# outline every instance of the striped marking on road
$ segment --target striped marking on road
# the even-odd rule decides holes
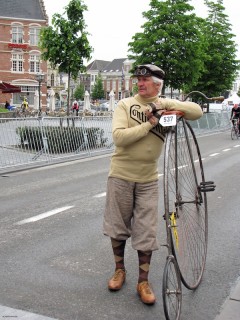
[[[208,155],[211,157],[213,157],[219,155],[221,153],[214,153],[212,154]]]
[[[93,197],[98,198],[105,197],[106,196],[106,192],[105,192],[98,194]]]
[[[229,148],[227,149],[221,150],[224,152],[230,151],[232,149]]]
[[[46,218],[51,216],[65,211],[70,209],[74,207],[75,206],[64,206],[66,207],[58,208],[57,208],[53,210],[37,215],[20,221],[15,224],[17,225],[21,225],[29,223],[38,221]]]

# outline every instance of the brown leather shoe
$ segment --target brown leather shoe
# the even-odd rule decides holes
[[[125,281],[126,275],[126,271],[122,269],[117,269],[111,279],[109,280],[108,285],[108,289],[114,291],[120,290],[122,287]]]
[[[144,282],[138,283],[137,287],[137,291],[140,297],[142,302],[146,304],[154,304],[156,300],[155,296],[148,282],[146,281],[142,281]]]

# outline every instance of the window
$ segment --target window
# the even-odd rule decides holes
[[[12,43],[20,44],[23,43],[23,27],[21,26],[13,25],[12,28]]]
[[[51,87],[54,87],[54,74],[52,72],[51,77]]]
[[[12,71],[15,72],[23,72],[23,54],[21,53],[13,53],[12,56]]]
[[[40,71],[40,57],[39,55],[31,54],[30,57],[30,70],[28,70],[32,73],[39,73]]]
[[[129,90],[129,80],[125,80],[125,90]]]
[[[29,31],[30,39],[30,45],[32,45],[37,46],[39,41],[40,29],[39,27],[30,27]]]
[[[107,91],[111,92],[110,91],[110,81],[108,79],[107,84]]]

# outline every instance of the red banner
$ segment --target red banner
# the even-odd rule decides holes
[[[8,46],[10,48],[16,48],[27,49],[28,47],[28,45],[26,44],[21,44],[9,43]]]

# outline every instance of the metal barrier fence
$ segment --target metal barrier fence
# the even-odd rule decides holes
[[[112,120],[111,116],[104,117],[96,116],[92,117],[61,117],[25,118],[0,118],[0,172],[10,171],[17,168],[49,164],[66,161],[95,156],[101,154],[111,153],[115,147],[112,138]],[[206,113],[200,120],[190,122],[197,136],[198,135],[223,130],[230,129],[230,112],[225,111],[221,112]]]

